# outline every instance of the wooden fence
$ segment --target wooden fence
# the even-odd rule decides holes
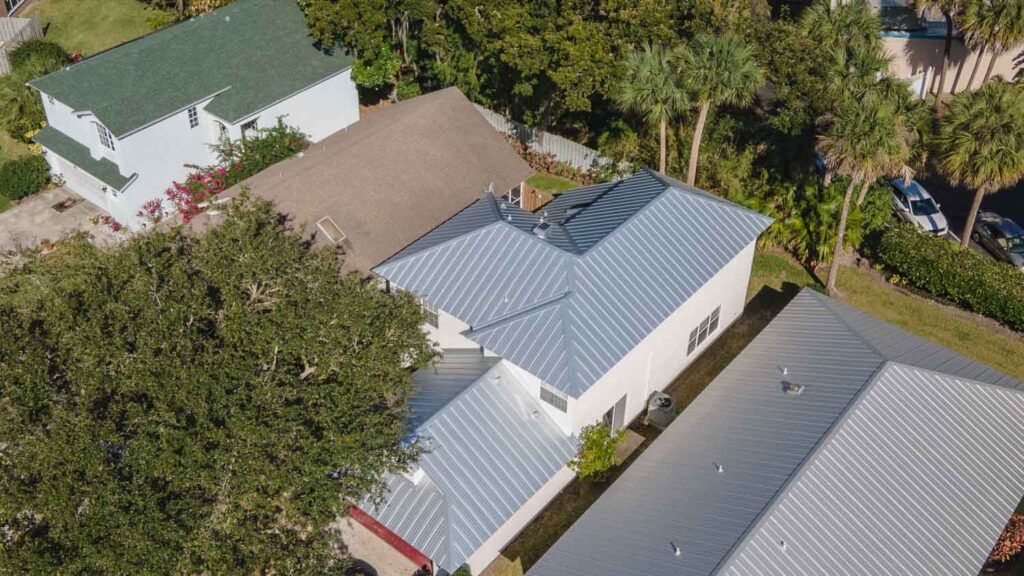
[[[595,150],[557,135],[546,132],[507,118],[499,113],[475,104],[474,105],[482,116],[498,131],[512,135],[524,144],[537,151],[551,154],[558,160],[580,169],[587,170],[598,164],[603,164],[610,161]]]
[[[43,33],[37,17],[29,18],[13,18],[1,17],[0,22],[0,76],[10,74],[11,69],[7,53],[23,42],[31,39],[43,37]]]

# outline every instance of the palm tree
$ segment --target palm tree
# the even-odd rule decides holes
[[[712,105],[738,105],[752,99],[755,90],[762,85],[764,76],[755,59],[753,48],[740,37],[728,33],[720,36],[701,34],[697,36],[687,45],[677,50],[676,56],[681,75],[688,90],[700,107],[692,142],[687,177],[687,183],[694,186],[700,145],[708,114]]]
[[[678,116],[686,106],[686,97],[673,64],[671,51],[658,44],[645,44],[642,51],[635,51],[627,55],[624,63],[625,77],[613,95],[620,108],[627,112],[634,112],[643,115],[645,120],[659,129],[659,172],[665,173],[667,161],[667,131],[668,123]]]
[[[894,103],[882,98],[867,97],[848,99],[838,107],[836,112],[819,120],[820,134],[817,149],[824,156],[827,167],[835,172],[850,177],[844,196],[826,289],[830,294],[834,292],[840,259],[843,249],[853,189],[866,180],[872,180],[881,174],[896,172],[905,165],[910,155],[910,136]]]
[[[961,247],[967,248],[978,210],[984,196],[1017,183],[1024,175],[1024,99],[1018,86],[1001,82],[991,82],[975,92],[964,92],[955,97],[935,139],[938,168],[951,182],[974,190],[974,198],[961,239]]]
[[[1002,0],[995,3],[996,21],[994,35],[995,40],[993,44],[991,57],[983,79],[983,83],[989,80],[998,57],[1024,40],[1024,0]]]
[[[959,21],[960,27],[964,34],[967,45],[978,54],[967,85],[968,90],[972,88],[985,53],[991,53],[991,59],[982,83],[989,79],[996,60],[1001,53],[1024,39],[1024,6],[1021,0],[965,0]]]
[[[954,29],[954,15],[960,13],[962,5],[961,0],[911,0],[913,5],[920,14],[930,10],[938,10],[944,17],[946,24],[946,30],[944,43],[943,58],[940,67],[938,85],[935,91],[937,101],[941,101],[946,82]]]

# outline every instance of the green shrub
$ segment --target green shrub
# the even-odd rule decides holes
[[[583,428],[580,434],[580,443],[578,455],[568,464],[571,469],[575,471],[580,479],[584,481],[602,481],[606,479],[608,472],[615,463],[615,454],[618,446],[625,434],[623,430],[614,432],[607,426],[602,423],[589,426]]]
[[[422,88],[414,79],[408,78],[402,78],[397,87],[396,94],[398,102],[408,100],[420,95],[422,92]]]
[[[953,242],[919,232],[908,224],[902,224],[885,231],[878,248],[877,261],[893,275],[895,280],[972,311],[992,318],[1017,331],[1024,331],[1024,275],[1014,267],[987,258],[970,250],[960,250]]]
[[[42,156],[31,155],[9,161],[0,166],[0,196],[12,200],[18,200],[35,193],[44,187],[49,179],[49,165]]]
[[[54,42],[41,39],[33,39],[24,42],[9,52],[8,57],[11,68],[16,71],[29,70],[36,76],[58,70],[69,63],[69,55],[62,46]]]

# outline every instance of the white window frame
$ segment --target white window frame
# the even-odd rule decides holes
[[[687,356],[691,355],[694,351],[702,345],[712,335],[716,332],[720,325],[720,320],[721,306],[718,306],[694,328],[689,335],[687,349]]]
[[[116,150],[114,137],[106,127],[98,122],[94,122],[100,143],[104,147],[112,151]]]
[[[422,298],[417,298],[424,315],[426,323],[435,328],[439,328],[439,310],[437,306]]]
[[[189,122],[190,129],[193,129],[199,126],[199,119],[197,106],[192,106],[187,109],[187,113]]]
[[[523,194],[522,185],[517,186],[512,188],[505,194],[504,199],[511,204],[516,205],[514,206],[522,207],[522,200]]]
[[[539,396],[542,401],[562,412],[567,414],[568,400],[568,396],[560,391],[550,387],[545,383],[541,383],[540,388]]]
[[[249,132],[255,132],[259,130],[258,123],[258,117],[250,120],[246,122],[241,125],[241,134],[242,138],[246,138]]]

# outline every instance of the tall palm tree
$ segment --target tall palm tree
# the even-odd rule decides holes
[[[645,44],[642,50],[633,52],[627,55],[624,63],[625,75],[620,85],[613,95],[618,106],[625,111],[641,114],[647,122],[658,127],[659,133],[659,172],[665,173],[667,161],[667,131],[669,122],[676,118],[686,106],[686,95],[682,88],[672,60],[672,54],[670,50],[658,44]]]
[[[695,183],[700,144],[711,105],[739,105],[752,99],[755,91],[764,81],[763,72],[755,60],[754,49],[740,37],[729,33],[718,36],[699,34],[687,45],[680,47],[676,54],[678,65],[686,87],[699,106],[699,112],[691,146],[687,180],[691,186]]]
[[[911,0],[913,5],[920,14],[930,10],[938,10],[943,16],[946,23],[946,30],[944,42],[943,59],[940,65],[940,71],[938,85],[935,91],[936,99],[941,100],[946,82],[954,30],[954,15],[961,11],[962,0]]]
[[[997,59],[1006,51],[1020,44],[1024,39],[1024,0],[1001,0],[996,2],[994,7],[996,23],[995,21],[994,39],[991,57],[983,79],[983,83],[990,79]]]
[[[983,59],[986,54],[991,53],[990,63],[982,83],[990,76],[995,61],[999,54],[1020,40],[1023,31],[1024,24],[1019,21],[1022,13],[1021,0],[965,0],[959,19],[959,24],[965,38],[965,44],[978,54],[966,87],[972,89]]]
[[[816,0],[812,5],[805,9],[800,19],[800,29],[822,49],[829,50],[840,48],[854,50],[876,44],[882,31],[879,17],[864,0],[852,0],[834,3],[829,0]]]
[[[843,251],[852,194],[856,186],[881,174],[896,172],[906,164],[910,155],[910,136],[894,103],[885,98],[849,98],[837,108],[836,112],[825,117],[819,121],[820,133],[817,149],[824,157],[827,166],[835,172],[849,177],[849,182],[844,195],[834,250],[826,287],[830,294],[834,292],[840,260]]]
[[[1018,86],[1001,82],[990,82],[977,91],[960,93],[955,97],[935,139],[938,169],[954,184],[963,185],[974,191],[974,198],[961,239],[961,248],[967,248],[978,210],[984,196],[1017,183],[1024,175],[1024,99]]]

